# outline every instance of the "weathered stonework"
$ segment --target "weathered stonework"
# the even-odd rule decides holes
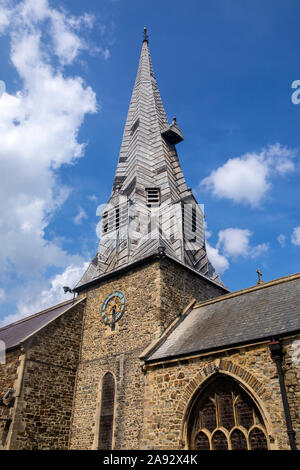
[[[208,281],[179,264],[166,259],[161,262],[161,273],[159,282],[160,290],[160,309],[161,321],[165,328],[173,321],[176,316],[181,314],[183,310],[191,300],[202,301],[226,294],[226,290],[215,284]]]
[[[68,443],[75,377],[79,356],[83,311],[84,304],[79,304],[38,332],[23,345],[22,356],[20,349],[13,353],[8,353],[8,361],[5,367],[6,373],[1,376],[1,392],[10,388],[14,389],[16,398],[14,406],[11,410],[13,419],[5,443],[5,449],[68,449]],[[22,358],[22,367],[19,366]]]
[[[113,277],[83,293],[87,295],[81,356],[76,385],[70,446],[73,449],[85,449],[98,448],[99,415],[100,411],[101,382],[105,372],[111,372],[116,378],[117,393],[113,441],[115,449],[135,449],[141,447],[141,427],[143,420],[145,376],[142,371],[139,356],[146,347],[163,332],[166,327],[182,310],[184,306],[194,298],[201,300],[223,294],[223,289],[193,272],[168,259],[161,259],[144,264],[118,276]],[[114,290],[121,290],[127,299],[126,311],[117,324],[115,332],[110,332],[110,328],[101,321],[101,307],[107,296]]]
[[[290,449],[286,429],[285,420],[276,367],[270,356],[268,342],[262,344],[237,348],[222,352],[174,361],[167,363],[148,366],[146,370],[145,402],[144,421],[142,433],[143,437],[141,445],[142,449],[174,449],[187,448],[187,442],[186,427],[188,410],[195,396],[208,379],[217,374],[229,375],[242,385],[252,397],[262,414],[269,438],[269,449]],[[299,394],[300,355],[299,337],[283,341],[285,356],[284,364],[286,371],[285,377],[294,428],[298,445],[300,445],[300,426],[299,413],[300,409]],[[290,365],[293,360],[293,371],[290,371]],[[295,347],[298,352],[295,358]],[[214,366],[218,368],[217,373]]]
[[[13,389],[18,377],[18,367],[20,363],[21,350],[18,348],[11,351],[6,354],[6,364],[0,364],[0,397],[3,397],[9,389]],[[6,419],[11,419],[13,411],[11,407],[4,406],[0,408],[0,449],[2,449],[5,445],[7,437],[7,433],[5,429],[8,423],[7,423]]]
[[[296,440],[299,450],[300,448],[300,336],[295,336],[285,340],[283,344],[284,346],[285,354],[283,364],[283,368],[285,376],[285,384],[287,392],[287,396],[289,403],[293,428],[296,434]]]
[[[283,367],[290,411],[297,444],[300,449],[300,336],[292,336],[300,331],[299,310],[300,273],[220,297],[228,292],[207,257],[205,241],[203,214],[184,178],[175,146],[183,138],[175,119],[169,126],[155,79],[145,32],[138,72],[126,123],[112,194],[108,205],[103,212],[103,224],[99,250],[83,277],[74,289],[84,301],[77,305],[69,301],[31,316],[31,325],[18,322],[5,328],[6,339],[11,341],[6,365],[0,366],[0,400],[9,389],[14,389],[13,406],[0,408],[0,449],[98,449],[101,423],[108,430],[101,442],[102,448],[123,449],[184,449],[198,445],[199,429],[210,438],[209,447],[216,448],[213,439],[222,426],[226,440],[222,448],[234,448],[232,436],[238,427],[243,428],[247,448],[256,448],[251,443],[251,433],[260,426],[262,447],[272,449],[290,449],[276,366],[270,356],[269,341],[280,339],[284,350]],[[126,309],[113,330],[102,321],[101,308],[106,298],[117,289],[126,297]],[[228,399],[221,410],[221,400],[214,377],[229,377],[235,380],[234,387],[224,387]],[[203,416],[203,408],[212,402],[210,430]],[[240,402],[247,391],[245,403],[249,425],[243,421]],[[213,388],[212,393],[193,405],[207,384]],[[231,425],[226,427],[224,414],[233,414]],[[101,415],[101,399],[107,407]],[[112,308],[112,319],[117,314],[116,307]],[[183,210],[189,204],[190,211]]]

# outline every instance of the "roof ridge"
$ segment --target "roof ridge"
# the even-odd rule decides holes
[[[0,331],[2,331],[8,328],[9,327],[14,326],[20,323],[24,322],[33,318],[37,316],[42,315],[50,311],[68,304],[69,303],[73,302],[75,299],[70,299],[66,301],[65,301],[41,311],[34,314],[32,314],[14,322],[4,326],[0,328]]]
[[[142,359],[146,364],[150,362],[155,364],[173,359],[183,359],[205,353],[211,354],[215,351],[258,343],[264,341],[269,341],[273,338],[279,338],[290,337],[300,332],[299,303],[298,293],[300,284],[300,273],[296,273],[267,282],[262,285],[252,287],[230,294],[196,304],[185,316],[181,323],[177,322],[173,329],[164,336],[163,341],[147,353]],[[268,293],[258,292],[262,289],[275,286]],[[290,287],[289,282],[295,283]],[[239,297],[244,294],[243,298]]]
[[[247,288],[236,291],[220,296],[201,302],[199,302],[193,306],[196,308],[204,306],[225,300],[245,294],[251,292],[269,287],[275,285],[294,280],[300,278],[300,273],[296,273],[294,274],[285,276],[269,281],[265,282],[262,284],[251,286]]]

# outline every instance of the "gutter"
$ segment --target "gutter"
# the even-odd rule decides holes
[[[293,430],[291,417],[284,379],[284,376],[282,368],[282,359],[283,355],[282,346],[279,340],[274,340],[269,343],[269,348],[271,353],[271,357],[275,363],[277,369],[281,394],[284,411],[287,431],[288,436],[291,450],[297,450],[295,438],[295,431]]]
[[[233,342],[234,343],[221,344],[220,346],[216,347],[211,346],[205,349],[200,349],[182,353],[177,353],[175,354],[154,359],[147,359],[150,354],[143,354],[140,358],[144,360],[146,366],[151,366],[162,365],[166,363],[173,362],[190,359],[213,354],[217,354],[221,352],[226,351],[237,348],[250,346],[259,344],[268,343],[270,342],[270,335],[256,338],[248,338],[243,341]],[[293,336],[300,334],[300,330],[299,328],[295,330],[284,331],[279,334],[272,333],[276,338],[285,338]],[[158,342],[161,339],[165,339],[165,335],[163,338],[159,338]],[[153,353],[154,347],[151,352]],[[177,317],[175,321],[178,321]],[[158,345],[161,346],[161,343]]]

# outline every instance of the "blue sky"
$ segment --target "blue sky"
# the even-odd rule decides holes
[[[125,121],[138,64],[144,26],[148,26],[150,50],[155,73],[169,122],[175,115],[186,139],[176,147],[188,185],[193,188],[199,203],[205,204],[209,253],[229,290],[235,290],[254,285],[257,280],[256,268],[260,267],[265,281],[299,271],[300,238],[299,189],[299,139],[300,105],[292,103],[292,81],[300,79],[299,1],[200,0],[173,1],[101,0],[63,0],[2,1],[0,9],[0,80],[5,83],[6,91],[0,95],[0,200],[0,321],[7,323],[64,300],[61,286],[74,284],[97,249],[96,225],[99,221],[96,209],[109,198]]]

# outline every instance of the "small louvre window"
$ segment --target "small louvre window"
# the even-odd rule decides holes
[[[182,221],[183,231],[185,238],[191,242],[196,242],[197,222],[197,210],[195,205],[190,204],[186,204],[182,202],[181,204],[182,208]]]
[[[118,230],[120,225],[120,210],[118,206],[116,209],[115,217],[116,229],[117,230]]]
[[[133,125],[130,130],[130,134],[133,135],[136,130],[139,126],[139,119],[137,119]]]
[[[159,206],[160,202],[160,189],[158,188],[148,188],[147,190],[146,188],[147,198],[147,205],[148,207],[152,207]]]
[[[192,231],[195,232],[196,232],[197,223],[195,222],[197,222],[196,215],[196,209],[193,205],[192,210]]]
[[[128,219],[128,203],[126,202],[117,206],[113,208],[112,207],[109,211],[105,211],[102,215],[102,235],[104,235],[119,229],[121,227],[127,223]]]
[[[103,229],[103,233],[106,233],[108,230],[108,212],[104,212],[102,218]]]

